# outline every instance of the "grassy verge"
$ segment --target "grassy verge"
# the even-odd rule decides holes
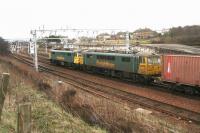
[[[17,106],[19,103],[30,102],[32,107],[32,132],[55,133],[53,132],[60,133],[71,133],[69,132],[78,133],[83,133],[94,132],[96,133],[107,132],[97,127],[91,126],[88,125],[88,124],[81,120],[62,110],[62,108],[56,103],[49,99],[47,95],[44,92],[38,91],[38,89],[30,80],[26,79],[26,77],[15,71],[10,69],[9,68],[6,64],[2,63],[0,63],[0,73],[4,72],[8,72],[12,75],[11,76],[8,95],[7,94],[3,110],[2,119],[2,120],[0,124],[0,131],[1,133],[5,133],[16,132],[16,128],[17,123],[16,122],[16,118]]]
[[[0,62],[1,60],[11,65],[13,70],[17,70],[20,74],[24,76],[22,84],[30,82],[27,78],[32,79],[31,81],[40,86],[39,89],[45,93],[42,98],[38,97],[34,97],[32,101],[37,101],[39,98],[39,104],[42,104],[38,108],[41,108],[42,114],[37,108],[38,114],[35,116],[41,116],[39,120],[35,118],[36,121],[43,121],[38,124],[33,121],[33,125],[37,126],[33,128],[38,130],[38,129],[42,132],[64,132],[60,129],[66,127],[62,126],[62,120],[58,121],[59,125],[53,120],[60,119],[59,115],[64,116],[64,111],[48,111],[53,109],[54,105],[60,107],[56,104],[47,107],[46,102],[42,100],[44,96],[48,99],[48,97],[53,100],[60,104],[65,111],[77,117],[70,120],[67,113],[66,118],[70,124],[66,128],[70,127],[68,132],[103,132],[100,129],[83,126],[84,125],[88,125],[83,122],[77,123],[75,122],[79,117],[89,123],[93,125],[99,125],[105,128],[112,133],[130,133],[134,132],[138,133],[142,132],[146,133],[163,132],[195,132],[193,133],[199,132],[200,128],[198,125],[170,117],[166,115],[159,112],[148,109],[137,104],[133,105],[125,102],[120,103],[93,95],[68,84],[64,82],[65,80],[61,78],[54,75],[41,72],[37,73],[31,68],[24,65],[15,60],[8,58],[0,58]],[[19,97],[23,100],[16,100],[19,101],[28,101],[33,98],[31,98],[30,93],[27,97],[23,98]],[[11,82],[13,83],[18,80],[22,80],[17,78],[20,76],[14,76],[19,75],[14,73],[11,78],[18,79]],[[53,127],[51,131],[49,125]],[[50,115],[53,118],[48,119]],[[79,128],[76,131],[76,125]],[[120,99],[113,98],[117,101]],[[29,83],[29,87],[33,84]],[[46,114],[49,114],[46,119]],[[38,88],[36,87],[32,86],[32,88]],[[45,107],[43,110],[41,107]],[[58,129],[59,131],[55,130]]]

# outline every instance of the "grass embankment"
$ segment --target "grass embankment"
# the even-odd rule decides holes
[[[29,102],[31,103],[32,113],[32,132],[40,132],[47,133],[56,132],[56,133],[63,132],[61,133],[67,132],[65,133],[71,132],[76,133],[93,132],[98,133],[105,132],[105,131],[99,128],[90,126],[88,124],[81,120],[72,116],[72,115],[63,111],[61,107],[56,103],[49,99],[47,95],[43,92],[38,90],[38,87],[35,86],[32,81],[29,80],[24,76],[17,72],[13,70],[11,70],[9,66],[1,62],[0,65],[0,73],[4,72],[8,72],[12,75],[11,76],[9,87],[9,91],[6,97],[5,103],[3,109],[2,120],[0,124],[0,131],[1,133],[5,133],[16,132],[17,126],[16,128],[17,122],[16,124],[17,118],[17,105],[20,103]]]
[[[52,126],[53,132],[60,132],[55,129],[63,130],[66,126],[69,132],[89,132],[87,133],[96,132],[102,132],[102,130],[90,127],[86,124],[81,122],[75,122],[80,120],[72,117],[68,114],[64,115],[61,108],[61,112],[52,110],[55,105],[59,107],[57,104],[46,106],[46,102],[42,100],[43,98],[48,99],[47,96],[55,101],[60,104],[65,111],[70,113],[79,118],[81,118],[87,122],[93,125],[98,125],[102,126],[112,133],[130,133],[134,132],[139,133],[144,132],[148,133],[161,132],[195,132],[193,133],[199,132],[200,127],[198,125],[177,119],[175,119],[159,112],[148,109],[137,104],[133,105],[125,102],[120,102],[120,100],[114,97],[107,95],[113,100],[97,96],[95,96],[89,93],[69,84],[63,79],[54,75],[43,72],[37,73],[31,68],[11,58],[5,57],[0,57],[0,61],[6,62],[12,66],[12,70],[17,70],[18,74],[12,74],[16,77],[10,76],[14,79],[17,79],[22,84],[26,83],[26,84],[30,81],[24,79],[30,78],[34,85],[38,85],[40,90],[45,93],[41,98],[34,96],[32,101],[33,105],[36,100],[39,103],[38,108],[42,111],[46,110],[46,112],[39,113],[41,117],[38,117],[42,120],[33,119],[33,124],[38,127],[34,129],[44,130],[42,129],[45,128],[45,132],[50,132],[46,129],[47,127],[50,129],[51,124],[56,126]],[[27,93],[28,98],[21,98],[17,101],[31,101],[28,99],[32,99],[32,93]],[[60,118],[66,117],[68,124],[63,125],[63,119]],[[24,75],[22,80],[18,78],[19,73],[20,71],[20,75]],[[44,125],[46,126],[38,126],[34,123],[40,121],[40,125]],[[23,93],[19,90],[16,96],[20,97],[18,93]],[[59,120],[56,124],[55,120],[59,118]],[[39,88],[34,86],[30,88]],[[16,83],[13,79],[12,83]],[[35,91],[41,94],[40,91]],[[46,119],[44,116],[47,114]],[[16,88],[14,86],[10,88]],[[51,119],[49,118],[51,115]],[[46,125],[44,123],[48,123]],[[151,113],[144,113],[149,112]]]

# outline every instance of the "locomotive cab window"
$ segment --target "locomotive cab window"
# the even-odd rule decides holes
[[[154,57],[153,60],[153,64],[160,64],[160,58],[158,57]]]
[[[69,56],[71,56],[71,53],[66,54]]]
[[[153,64],[153,58],[148,58],[147,61],[148,64]]]
[[[81,57],[83,55],[80,53],[76,53],[77,58],[78,57]]]
[[[160,58],[158,57],[148,57],[147,61],[149,65],[150,64],[160,64]]]
[[[93,55],[87,54],[87,58],[91,58],[92,56]],[[97,58],[98,58],[98,57],[97,56]]]
[[[141,57],[140,59],[140,63],[145,64],[146,63],[145,58],[146,57]]]

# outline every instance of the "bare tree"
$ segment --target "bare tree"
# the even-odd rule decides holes
[[[0,52],[1,56],[3,53],[4,55],[9,53],[9,43],[6,41],[1,37],[0,38]]]

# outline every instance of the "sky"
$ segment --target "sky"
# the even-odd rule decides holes
[[[130,31],[133,31],[139,28],[143,28],[147,27],[156,30],[161,30],[167,28],[179,26],[192,25],[200,25],[200,7],[199,9],[200,1],[198,0],[0,0],[0,17],[1,15],[0,24],[0,36],[7,39],[24,38],[30,38],[30,29],[37,29],[43,25],[47,28],[53,29],[58,28],[76,28],[99,29],[126,29]]]

